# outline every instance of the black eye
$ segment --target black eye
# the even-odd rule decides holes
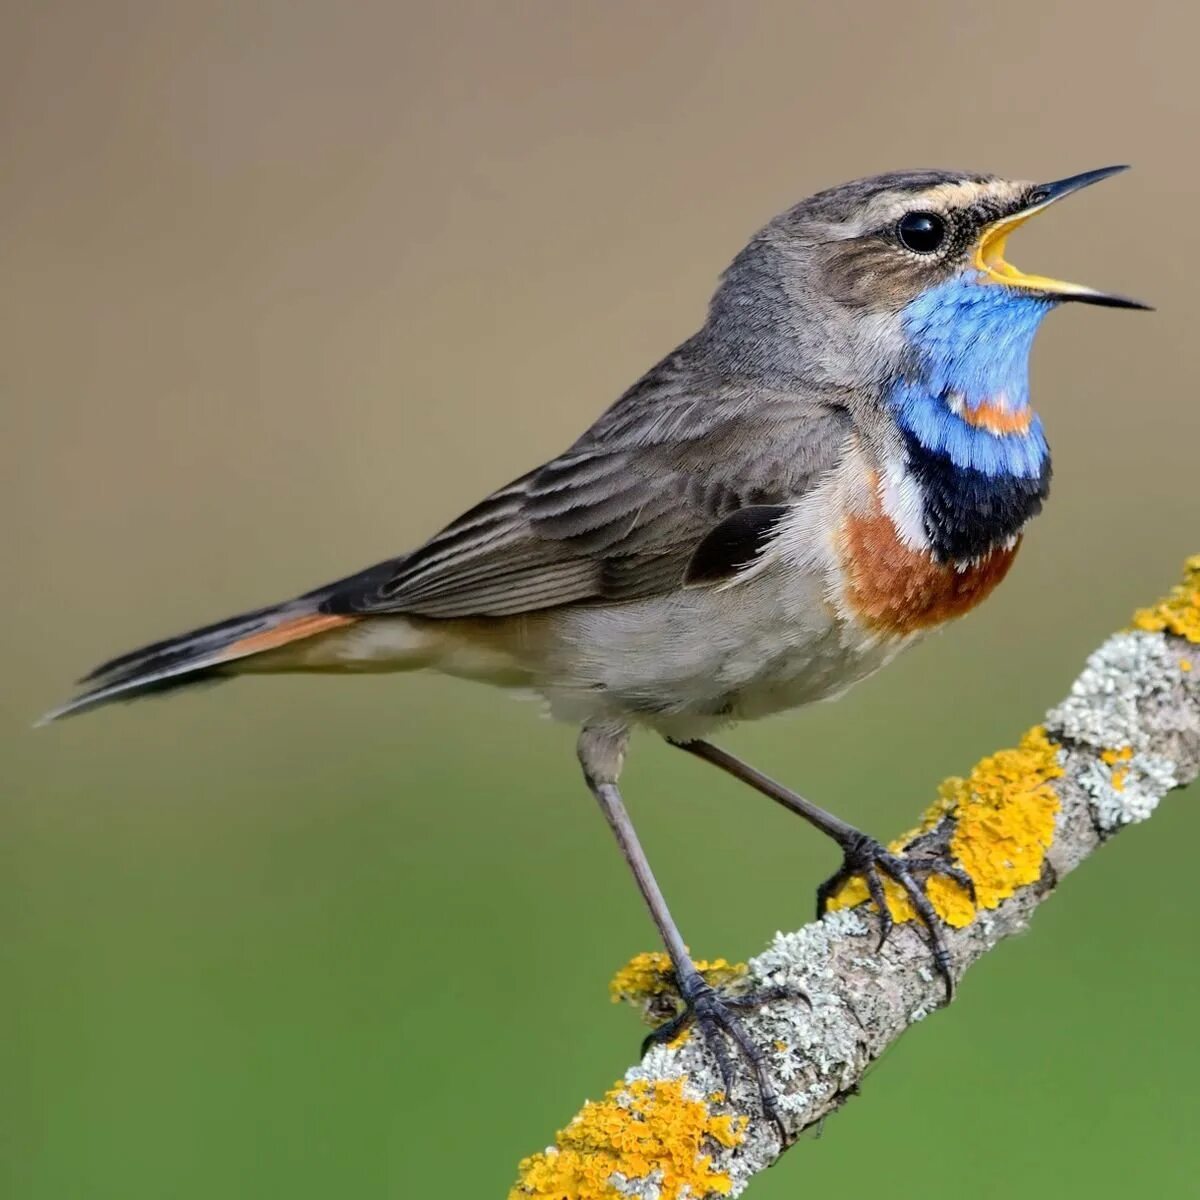
[[[897,235],[903,246],[917,253],[930,253],[938,249],[945,236],[945,224],[942,218],[931,212],[909,212],[900,219],[897,226]]]

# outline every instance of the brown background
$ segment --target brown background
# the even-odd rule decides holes
[[[733,735],[730,743],[881,833],[906,824],[941,774],[1012,738],[1064,688],[1086,650],[1197,551],[1197,125],[1196,14],[1178,4],[287,3],[9,3],[0,26],[0,502],[5,515],[0,902],[8,1114],[0,1163],[13,1197],[502,1195],[516,1163],[634,1050],[634,1021],[604,1008],[604,978],[651,936],[573,769],[569,732],[537,722],[531,709],[455,683],[415,680],[267,680],[104,714],[33,735],[27,724],[105,653],[309,587],[410,546],[486,491],[561,448],[633,378],[698,324],[715,277],[752,229],[803,194],[849,177],[902,166],[963,166],[1041,180],[1124,160],[1137,169],[1070,202],[1013,239],[1022,266],[1147,298],[1156,315],[1069,309],[1051,319],[1034,356],[1034,391],[1055,448],[1056,490],[1010,581],[985,610],[836,706]],[[1198,1166],[1185,1113],[1194,1106],[1193,815],[1187,796],[1070,887],[1026,944],[983,966],[954,1011],[923,1027],[871,1078],[865,1098],[759,1185],[760,1196],[796,1194],[904,1155],[905,1195],[915,1193],[929,1127],[944,1131],[932,1180],[988,1198],[1037,1184],[1070,1195],[1125,1194],[1128,1171],[1173,1195]],[[808,912],[810,887],[833,863],[804,831],[647,743],[632,760],[630,794],[696,952],[743,955]]]

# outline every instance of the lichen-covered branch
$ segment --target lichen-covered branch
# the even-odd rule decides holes
[[[919,828],[893,844],[914,849],[948,847],[975,883],[975,903],[959,885],[941,876],[930,881],[929,896],[945,922],[956,977],[1004,938],[1023,929],[1060,880],[1122,827],[1148,818],[1164,794],[1200,775],[1200,559],[1199,555],[1187,563],[1185,580],[1158,604],[1135,614],[1133,629],[1112,636],[1089,659],[1066,699],[1012,748],[983,759],[966,778],[947,779]],[[868,1065],[912,1024],[940,1005],[944,987],[929,968],[929,954],[904,897],[893,889],[887,897],[898,925],[883,950],[876,952],[875,924],[860,880],[852,880],[835,900],[837,911],[793,933],[777,934],[771,946],[747,965],[703,964],[725,986],[776,986],[809,997],[779,1000],[745,1016],[750,1031],[769,1052],[770,1070],[792,1134],[825,1117],[855,1091]],[[594,1200],[619,1196],[655,1200],[690,1200],[738,1194],[783,1152],[777,1132],[760,1114],[751,1084],[725,1097],[714,1063],[699,1040],[684,1035],[672,1045],[656,1047],[598,1102],[591,1102],[557,1135],[555,1145],[523,1161],[509,1200]],[[653,1018],[671,1010],[670,974],[662,955],[640,955],[614,980],[614,994],[640,1002]]]

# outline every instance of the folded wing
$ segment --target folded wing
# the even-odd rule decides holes
[[[568,604],[628,600],[664,593],[683,586],[692,556],[707,536],[730,515],[749,506],[785,505],[798,499],[841,459],[851,431],[847,411],[827,397],[771,394],[698,378],[669,359],[625,395],[569,451],[491,495],[406,557],[380,564],[325,591],[321,611],[340,614],[403,613],[438,618],[509,615]]]

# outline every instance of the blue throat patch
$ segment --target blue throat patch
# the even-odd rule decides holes
[[[1048,489],[1051,459],[1041,423],[1030,408],[1028,366],[1033,339],[1052,302],[1002,285],[977,282],[972,275],[962,275],[922,294],[905,308],[901,317],[914,360],[912,373],[894,383],[888,399],[909,448],[910,467],[923,487],[926,530],[938,557],[961,560],[977,557],[1014,536],[1039,509]]]
[[[983,284],[962,276],[919,295],[903,312],[904,327],[916,358],[917,377],[897,382],[890,397],[900,425],[930,451],[945,454],[958,466],[973,468],[989,475],[1038,476],[1048,449],[1040,421],[1029,409],[1029,356],[1037,329],[1052,305],[1042,298],[997,284]],[[986,405],[999,407],[1012,416],[1029,415],[1029,427],[1021,432],[999,434],[971,423],[953,407],[957,404],[974,413]]]

